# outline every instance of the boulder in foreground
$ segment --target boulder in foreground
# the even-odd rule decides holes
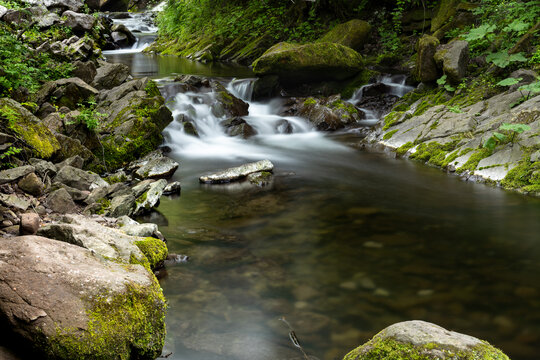
[[[267,75],[278,75],[281,81],[287,83],[305,81],[311,82],[329,80],[342,80],[353,76],[360,72],[364,67],[364,62],[362,56],[357,52],[350,48],[336,43],[324,42],[311,43],[303,45],[292,44],[284,42],[275,45],[269,49],[259,58],[253,64],[253,69],[256,75],[260,76]]]
[[[153,275],[140,265],[120,264],[106,260],[87,249],[73,245],[37,236],[27,236],[3,239],[0,243],[0,277],[5,280],[0,284],[0,317],[5,325],[43,354],[43,358],[66,359],[156,359],[160,354],[164,343],[165,333],[164,319],[166,303],[159,285]]]
[[[233,181],[238,180],[250,174],[263,171],[272,172],[274,167],[274,165],[268,160],[264,160],[256,162],[245,164],[238,167],[230,168],[223,171],[199,177],[200,183],[225,183]]]
[[[343,360],[370,360],[375,359],[398,360],[429,360],[438,359],[443,360],[448,359],[473,360],[477,359],[490,360],[510,360],[507,356],[497,349],[486,342],[471,336],[447,330],[437,325],[422,321],[417,320],[398,323],[388,327],[376,335],[368,342],[347,354]]]

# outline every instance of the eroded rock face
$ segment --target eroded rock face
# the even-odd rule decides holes
[[[352,49],[339,44],[325,42],[313,43],[302,45],[291,44],[283,42],[273,46],[269,49],[259,58],[253,64],[253,70],[258,75],[275,75],[279,76],[281,82],[309,81],[326,80],[342,80],[352,76],[360,72],[364,67],[364,62],[362,56]]]
[[[485,342],[471,336],[447,330],[437,325],[422,321],[416,320],[398,323],[390,326],[383,330],[375,336],[370,341],[347,354],[343,360],[365,360],[382,357],[386,359],[453,359],[457,356],[464,360],[482,359],[491,360],[508,360],[507,356],[497,349]]]
[[[36,236],[26,236],[4,239],[0,243],[0,277],[5,280],[0,285],[0,313],[7,326],[42,353],[44,357],[63,359],[101,358],[105,359],[126,358],[154,359],[160,355],[165,335],[164,317],[166,305],[160,288],[154,277],[142,265],[126,265],[104,260],[87,249],[58,241]]]

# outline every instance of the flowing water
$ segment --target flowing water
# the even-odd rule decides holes
[[[160,281],[168,301],[166,353],[172,353],[167,359],[184,360],[301,359],[302,353],[291,343],[283,316],[290,323],[306,353],[321,359],[341,359],[345,353],[392,323],[418,318],[490,341],[516,360],[537,360],[540,345],[540,201],[479,184],[465,182],[423,165],[357,149],[357,133],[324,134],[316,131],[302,118],[277,116],[283,104],[279,98],[264,103],[250,101],[252,75],[249,69],[224,65],[206,65],[185,60],[140,54],[116,52],[106,55],[110,61],[130,63],[134,76],[152,76],[158,81],[176,120],[163,132],[172,157],[181,163],[173,179],[182,181],[182,197],[163,197],[157,212],[141,220],[156,222],[168,240],[169,252],[188,255],[190,261],[169,266]],[[211,91],[179,93],[171,78],[184,72],[216,77],[233,93],[249,102],[249,116],[244,118],[258,133],[249,139],[227,136],[221,124],[224,119],[211,109],[216,97]],[[206,172],[267,158],[276,165],[272,182],[263,188],[244,183],[224,185],[200,185],[197,178]],[[398,97],[408,90],[402,79],[385,79]],[[199,133],[199,138],[184,133],[181,119],[192,121]],[[368,125],[375,123],[381,114],[367,112]],[[363,94],[359,90],[350,101],[358,102]]]

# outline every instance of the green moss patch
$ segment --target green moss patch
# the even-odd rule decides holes
[[[57,335],[42,344],[42,350],[52,358],[65,360],[82,359],[108,360],[113,359],[127,360],[132,359],[155,359],[160,355],[163,347],[166,333],[165,326],[166,301],[156,279],[150,287],[144,287],[133,284],[128,284],[124,293],[113,295],[106,293],[84,300],[87,304],[87,311],[88,323],[86,329],[57,329]]]
[[[462,173],[466,171],[474,171],[477,167],[479,162],[483,159],[488,157],[492,154],[492,150],[491,150],[484,148],[477,151],[473,154],[471,156],[468,160],[464,165],[457,169],[457,173]]]
[[[168,254],[168,250],[166,244],[161,240],[152,237],[148,237],[143,240],[139,241],[138,240],[135,244],[147,258],[151,269],[155,269],[159,267],[163,262],[166,258]]]
[[[528,149],[523,158],[519,163],[518,166],[509,171],[505,178],[501,181],[501,185],[505,188],[510,189],[518,189],[523,192],[535,194],[540,194],[540,161],[532,162],[530,160],[530,154],[536,150],[532,149]]]
[[[374,338],[373,340],[347,354],[343,360],[432,360],[439,357],[440,353],[444,354],[444,358],[449,359],[472,360],[510,360],[507,356],[499,350],[486,343],[472,348],[466,352],[461,351],[457,351],[451,348],[447,348],[435,343],[430,343],[419,346],[415,346],[411,344],[399,342],[392,339],[386,339]],[[439,355],[434,355],[436,349]]]

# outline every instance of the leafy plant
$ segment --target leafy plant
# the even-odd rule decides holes
[[[463,113],[463,112],[460,107],[460,106],[455,105],[457,106],[447,106],[448,110],[454,113]]]
[[[444,89],[450,92],[454,92],[456,89],[449,84],[447,82],[447,76],[446,74],[442,76],[436,81],[438,85],[442,86]]]
[[[525,124],[514,124],[504,123],[499,126],[498,130],[506,132],[506,135],[499,132],[495,132],[484,142],[483,147],[490,150],[494,150],[497,145],[506,143],[513,142],[516,135],[524,132],[530,130],[530,126]]]
[[[522,53],[509,54],[508,51],[501,51],[489,54],[486,58],[486,62],[491,62],[497,66],[501,68],[505,68],[512,63],[517,62],[526,62],[527,60]]]
[[[511,86],[519,83],[523,78],[515,78],[509,77],[511,78],[507,78],[498,82],[497,85],[502,86]]]
[[[0,154],[0,169],[3,169],[15,167],[15,165],[10,162],[12,156],[16,155],[22,151],[22,149],[16,147],[10,146],[10,147]]]
[[[68,122],[68,124],[79,123],[85,124],[88,130],[92,131],[96,130],[99,126],[102,120],[109,116],[106,114],[97,112],[95,108],[97,105],[94,99],[88,99],[88,105],[82,104],[78,104],[80,108],[79,110],[80,114],[71,122]]]

